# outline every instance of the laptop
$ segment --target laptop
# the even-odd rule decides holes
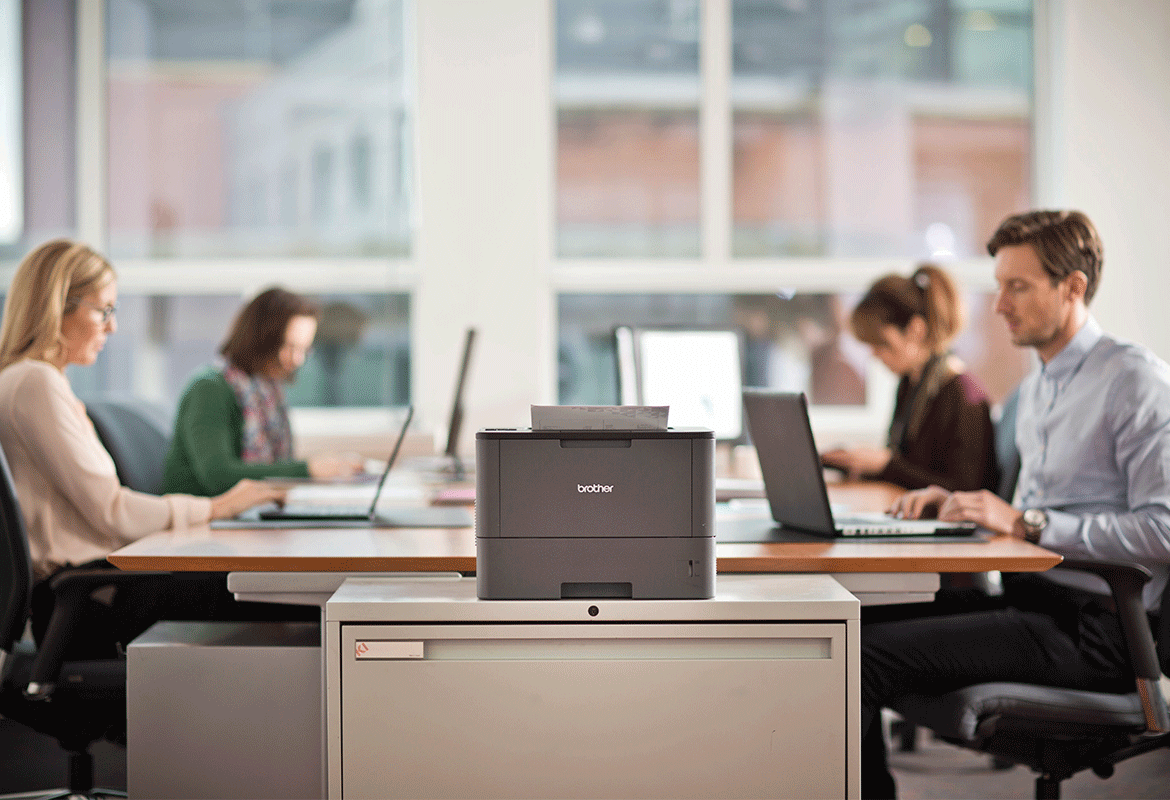
[[[290,504],[275,507],[267,506],[249,511],[237,518],[237,526],[240,521],[275,527],[368,527],[466,527],[472,524],[471,514],[465,509],[456,507],[403,507],[377,511],[377,505],[388,476],[397,458],[413,415],[412,405],[408,410],[385,466],[378,480],[372,501],[367,505],[312,503]]]
[[[834,515],[831,508],[819,455],[812,432],[805,394],[756,389],[744,389],[743,400],[751,438],[756,448],[771,516],[781,530],[801,533],[823,538],[895,538],[924,537],[968,539],[976,533],[977,525],[969,522],[947,522],[936,520],[903,520],[882,513]],[[737,538],[741,541],[767,541],[775,536],[763,536],[756,539]]]

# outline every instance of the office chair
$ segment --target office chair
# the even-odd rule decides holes
[[[165,458],[170,442],[165,413],[149,403],[127,400],[101,400],[86,402],[86,409],[100,440],[114,460],[118,476],[122,484],[137,491],[158,494],[162,484]]]
[[[1019,388],[1018,386],[1003,399],[999,419],[995,422],[994,435],[994,447],[1000,472],[1000,477],[996,492],[999,497],[1011,504],[1020,468],[1020,457],[1015,441],[1016,421],[1019,397]]]
[[[56,602],[41,648],[22,640],[30,616],[33,585],[31,559],[24,525],[7,460],[0,447],[0,715],[55,738],[69,757],[69,788],[59,796],[80,796],[93,794],[93,761],[88,747],[101,738],[124,742],[126,719],[126,663],[122,660],[65,661],[64,656],[72,631],[85,624],[82,613],[92,592],[101,587],[123,585],[142,579],[142,575],[106,570],[76,570],[60,575],[51,582]],[[97,794],[122,794],[108,791]]]
[[[1056,568],[1092,572],[1108,581],[1117,608],[1136,682],[1135,691],[1124,695],[1003,682],[977,684],[938,696],[910,695],[897,699],[890,706],[909,722],[932,729],[942,740],[990,754],[999,761],[1026,765],[1036,773],[1035,798],[1059,798],[1061,781],[1088,768],[1104,779],[1111,776],[1117,763],[1143,753],[1170,746],[1170,714],[1158,683],[1160,671],[1170,674],[1170,588],[1162,594],[1156,642],[1141,601],[1141,590],[1151,574],[1142,566],[1120,562],[1066,560]]]

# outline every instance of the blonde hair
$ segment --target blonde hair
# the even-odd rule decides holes
[[[81,300],[104,287],[115,278],[114,270],[105,258],[86,245],[65,239],[57,239],[42,244],[27,255],[18,268],[8,290],[0,332],[0,370],[24,358],[50,360],[59,355],[63,344],[61,334],[63,318],[77,308]]]
[[[853,311],[851,317],[851,328],[858,339],[870,345],[883,344],[882,328],[890,324],[903,332],[916,315],[925,321],[927,346],[933,354],[939,355],[946,352],[950,344],[964,326],[964,310],[960,294],[953,279],[940,267],[929,263],[920,265],[910,277],[893,274],[884,276],[874,283]]]

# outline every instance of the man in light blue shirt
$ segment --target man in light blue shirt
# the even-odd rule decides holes
[[[1013,505],[986,491],[950,493],[936,486],[903,495],[893,510],[910,518],[935,514],[945,520],[971,520],[994,532],[1020,537],[1072,557],[1127,560],[1143,564],[1155,574],[1142,595],[1148,610],[1155,610],[1170,571],[1170,367],[1146,348],[1105,335],[1087,310],[1101,277],[1102,247],[1094,226],[1082,213],[1073,211],[1035,211],[1008,217],[988,242],[988,252],[996,258],[997,311],[1005,320],[1015,345],[1035,348],[1041,366],[1021,383],[1016,438],[1022,462]],[[863,797],[894,797],[894,784],[886,766],[878,712],[886,702],[910,692],[933,694],[988,681],[1009,681],[1104,691],[1132,691],[1133,681],[1115,613],[1091,591],[1098,588],[1055,572],[1052,576],[1018,576],[1007,585],[1004,597],[972,606],[928,607],[899,618],[862,626]]]

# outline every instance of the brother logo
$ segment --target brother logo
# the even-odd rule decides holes
[[[577,489],[579,493],[609,493],[613,491],[614,487],[613,485],[604,485],[598,484],[586,485],[578,484]]]

